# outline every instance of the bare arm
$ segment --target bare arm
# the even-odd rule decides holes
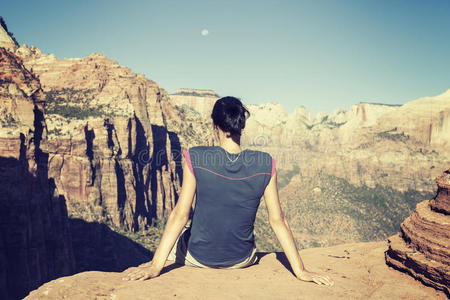
[[[269,222],[291,266],[294,273],[298,279],[306,281],[313,281],[318,284],[333,285],[333,281],[328,276],[324,276],[308,271],[305,267],[297,249],[292,232],[281,208],[278,194],[277,179],[277,173],[276,170],[266,188],[264,193],[264,197],[267,209],[268,210]]]
[[[187,222],[189,217],[189,214],[196,188],[196,179],[187,166],[186,161],[183,164],[183,181],[181,191],[176,205],[169,217],[159,244],[151,262],[144,264],[137,268],[132,268],[133,272],[130,273],[123,277],[123,280],[144,280],[158,276],[164,266],[168,256],[183,228]]]

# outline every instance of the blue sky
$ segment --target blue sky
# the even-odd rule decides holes
[[[425,1],[401,0],[381,1],[196,1],[93,1],[15,1],[3,1],[0,13],[20,44],[34,45],[46,53],[53,53],[60,58],[88,56],[91,52],[99,52],[156,82],[171,94],[180,88],[214,89],[220,96],[231,95],[239,97],[246,103],[280,102],[289,113],[295,106],[304,106],[314,113],[321,111],[330,112],[341,107],[347,108],[361,101],[400,104],[420,97],[437,95],[450,88],[450,1],[443,0]],[[201,35],[202,29],[208,29],[209,35]]]

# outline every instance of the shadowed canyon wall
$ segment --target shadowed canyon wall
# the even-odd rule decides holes
[[[44,130],[44,101],[45,97],[35,76],[24,68],[19,58],[4,48],[0,48],[0,98],[2,119],[0,125],[0,288],[0,299],[17,299],[25,296],[27,291],[37,288],[42,283],[64,275],[72,274],[76,268],[70,235],[67,213],[64,198],[59,196],[55,188],[54,181],[48,178],[48,154],[42,150],[47,146],[42,137]]]

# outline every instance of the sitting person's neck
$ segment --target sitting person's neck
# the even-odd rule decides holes
[[[228,152],[231,153],[238,153],[242,151],[241,147],[240,146],[240,136],[238,135],[229,135],[228,133],[222,133],[224,134],[219,133],[219,145]]]

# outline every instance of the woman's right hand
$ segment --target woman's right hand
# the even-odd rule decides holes
[[[333,286],[334,282],[329,276],[325,275],[321,275],[317,273],[305,270],[302,271],[302,272],[295,276],[299,279],[299,280],[311,282],[311,281],[316,283],[320,285],[322,284],[324,285]]]
[[[153,278],[159,276],[162,268],[161,267],[157,267],[153,264],[152,260],[151,262],[146,263],[139,266],[130,268],[122,272],[126,275],[122,277],[122,280],[145,280]]]

